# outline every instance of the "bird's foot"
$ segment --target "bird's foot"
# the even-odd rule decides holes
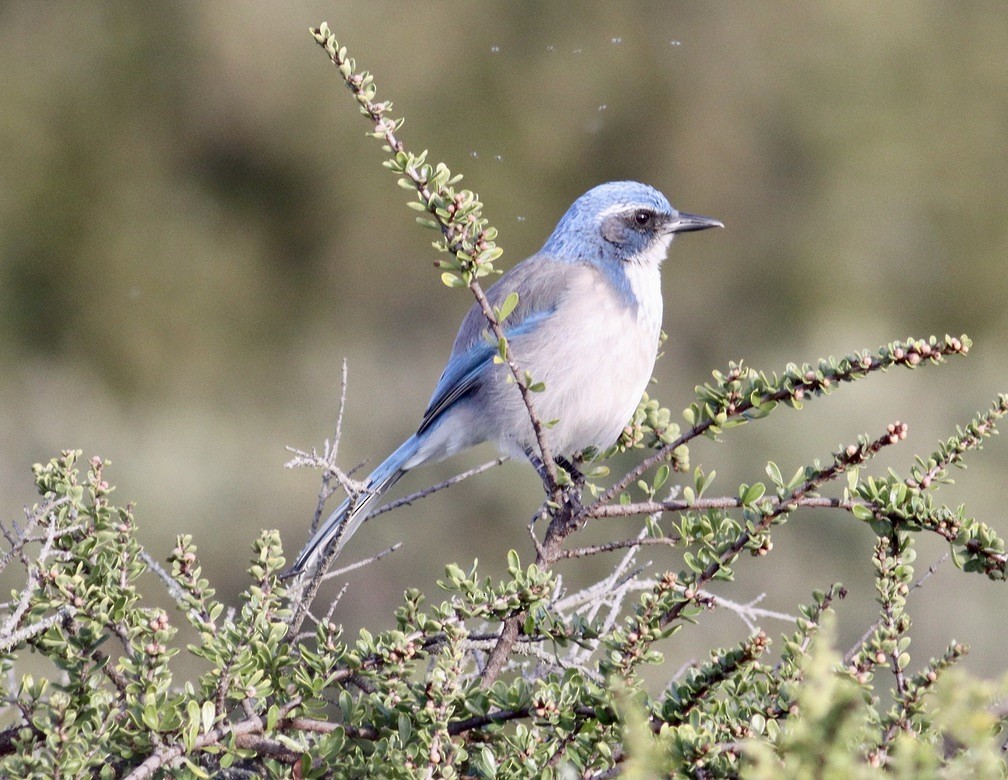
[[[559,487],[562,499],[562,504],[570,518],[578,518],[582,515],[584,508],[581,499],[581,494],[585,481],[585,476],[571,460],[561,457],[554,460],[570,477]],[[542,459],[534,452],[530,450],[525,453],[531,463],[545,483],[549,484],[550,480]]]
[[[581,498],[581,485],[576,483],[571,483],[566,485],[561,489],[564,501],[564,505],[569,508],[569,513],[572,518],[577,518],[582,515],[584,508]]]
[[[566,471],[570,478],[572,483],[580,489],[585,484],[586,478],[584,474],[578,467],[579,463],[568,459],[564,457],[558,457],[555,462]]]

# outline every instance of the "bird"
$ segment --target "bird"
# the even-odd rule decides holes
[[[514,292],[518,302],[501,325],[516,364],[543,388],[531,396],[536,417],[549,424],[544,432],[549,450],[564,464],[591,447],[599,453],[615,443],[636,409],[651,378],[659,346],[663,312],[660,267],[676,234],[724,226],[719,220],[676,210],[658,189],[637,181],[614,181],[595,186],[574,201],[539,251],[507,271],[485,293],[490,304],[498,308]],[[439,461],[483,442],[495,442],[504,455],[527,457],[541,474],[543,469],[531,417],[507,366],[500,361],[497,341],[487,337],[488,321],[477,302],[463,319],[447,363],[416,431],[365,479],[363,492],[345,499],[312,536],[292,566],[291,575],[302,575],[315,570],[333,544],[340,550],[367,517],[368,507],[407,472],[422,464]]]

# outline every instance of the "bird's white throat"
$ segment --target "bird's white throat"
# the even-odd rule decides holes
[[[672,236],[670,235],[655,242],[643,251],[625,261],[624,268],[632,293],[638,304],[638,323],[657,339],[661,326],[663,311],[663,299],[661,287],[660,265],[666,257]]]

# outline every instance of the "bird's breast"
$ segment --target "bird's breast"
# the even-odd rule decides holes
[[[590,447],[602,449],[613,444],[634,412],[650,379],[657,351],[662,305],[657,269],[652,273],[629,278],[635,301],[597,272],[584,272],[573,274],[566,294],[555,312],[538,332],[517,340],[512,345],[519,365],[529,370],[535,382],[544,382],[545,389],[532,397],[538,415],[545,422],[557,421],[549,430],[550,444],[558,454],[571,455]]]

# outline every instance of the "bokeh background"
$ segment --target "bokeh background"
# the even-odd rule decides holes
[[[572,199],[601,180],[636,177],[663,189],[678,207],[721,218],[728,228],[678,240],[664,269],[667,342],[654,393],[676,411],[689,404],[693,387],[735,358],[767,371],[912,335],[968,333],[976,343],[969,357],[944,366],[879,376],[692,450],[693,464],[718,471],[721,492],[762,478],[768,458],[788,472],[898,418],[910,423],[910,439],[879,464],[903,469],[1008,387],[1004,265],[1008,249],[1008,18],[1001,3],[488,3],[367,2],[6,2],[0,8],[0,506],[7,520],[33,501],[29,466],[69,447],[110,458],[119,501],[135,500],[142,540],[162,560],[180,531],[195,535],[206,574],[227,600],[241,591],[251,543],[261,527],[279,527],[291,554],[301,547],[316,499],[317,474],[285,470],[286,446],[318,447],[333,429],[343,357],[350,362],[342,463],[376,462],[415,428],[470,298],[441,286],[428,233],[418,227],[357,110],[307,29],[325,19],[407,121],[403,140],[464,174],[499,229],[506,267],[537,249]],[[541,496],[528,467],[509,464],[368,526],[353,540],[348,559],[403,541],[400,553],[353,576],[339,613],[348,626],[387,627],[404,588],[415,585],[431,592],[449,560],[501,574],[509,546],[532,558],[524,523]],[[850,591],[840,622],[842,643],[853,643],[874,615],[870,529],[841,514],[801,514],[775,533],[771,557],[741,561],[727,596],[792,613],[814,588],[842,580]],[[972,642],[969,668],[988,675],[1004,670],[1005,589],[947,564],[911,600],[918,663],[954,637]],[[994,439],[942,495],[1006,533],[1008,441]],[[747,633],[737,617],[708,615],[669,650],[675,665]],[[488,449],[409,476],[399,492],[416,489],[492,456]],[[606,560],[561,569],[572,586],[602,572]],[[589,531],[597,537],[628,537],[638,526],[630,519]],[[920,572],[945,551],[935,539],[920,540]]]

